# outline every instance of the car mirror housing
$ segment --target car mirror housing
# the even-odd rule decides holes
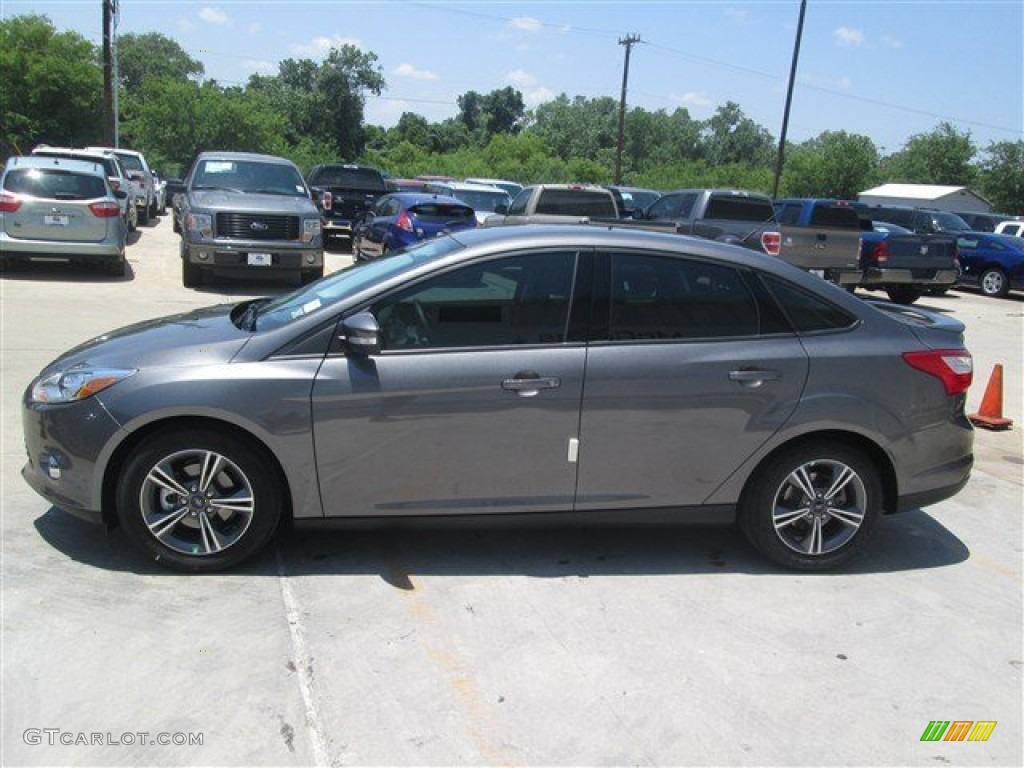
[[[364,311],[342,320],[343,341],[346,348],[354,355],[360,357],[368,357],[381,353],[381,332],[378,322],[372,313]]]

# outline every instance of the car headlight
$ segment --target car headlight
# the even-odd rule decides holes
[[[304,242],[311,242],[315,236],[321,233],[321,222],[319,218],[314,219],[305,219],[303,222],[303,236],[302,238]]]
[[[56,404],[67,403],[82,400],[98,393],[138,372],[134,369],[100,368],[81,367],[52,373],[38,380],[31,389],[31,400],[37,403]]]
[[[192,231],[197,232],[202,236],[208,238],[212,237],[212,216],[204,214],[190,214],[188,218],[188,229]]]

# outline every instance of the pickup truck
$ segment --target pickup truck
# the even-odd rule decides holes
[[[691,235],[721,242],[739,245],[775,256],[779,254],[780,235],[776,225],[771,199],[760,193],[729,189],[682,189],[667,193],[642,211],[635,212],[632,219],[592,219],[590,223],[623,227],[633,227],[677,234]]]
[[[830,281],[843,286],[857,286],[863,280],[860,263],[861,243],[861,222],[856,209],[849,202],[830,199],[796,198],[776,200],[774,204],[776,216],[781,232],[780,258],[792,264],[816,273]]]
[[[261,154],[238,152],[203,152],[198,156],[185,181],[185,191],[176,197],[181,237],[182,280],[185,287],[199,286],[211,274],[249,278],[260,276],[271,277],[286,274],[299,277],[301,284],[311,282],[323,275],[324,267],[320,216],[298,168],[287,159]]]
[[[354,224],[364,217],[378,199],[389,191],[389,186],[382,173],[376,168],[351,164],[333,163],[317,165],[309,173],[307,181],[322,218],[324,245],[329,245],[331,238],[346,238],[351,243]]]
[[[587,223],[595,218],[606,218],[618,220],[620,213],[612,192],[599,186],[575,184],[539,184],[524,187],[507,206],[499,204],[495,209],[495,213],[485,219],[484,226],[494,226],[553,223]]]
[[[958,247],[953,235],[921,235],[889,222],[872,222],[867,219],[861,219],[864,230],[862,234],[861,263],[863,274],[860,286],[871,290],[884,290],[892,302],[909,305],[925,293],[940,293],[953,286],[957,280]]]

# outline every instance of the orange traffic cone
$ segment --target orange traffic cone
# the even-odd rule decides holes
[[[1012,419],[1003,417],[1002,412],[1003,390],[1003,364],[996,364],[985,390],[979,412],[967,416],[975,426],[996,430],[1008,429],[1013,423]]]

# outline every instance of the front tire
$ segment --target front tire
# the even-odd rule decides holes
[[[263,454],[231,436],[205,429],[181,429],[158,433],[143,442],[125,467],[118,483],[117,512],[121,525],[134,544],[162,564],[181,571],[208,572],[228,568],[255,554],[265,546],[275,531],[283,508],[282,488],[275,467]]]
[[[993,267],[985,270],[980,277],[979,283],[982,293],[987,296],[999,298],[1003,298],[1007,296],[1009,292],[1009,282],[1004,272],[1000,268]]]
[[[139,211],[138,216],[138,223],[142,225],[148,224],[149,220],[149,209],[148,205],[144,205]]]
[[[882,488],[877,467],[858,450],[839,444],[820,442],[795,447],[778,455],[759,468],[744,493],[738,513],[740,528],[756,549],[772,561],[787,568],[809,571],[829,570],[845,563],[863,547],[880,515],[882,504]]]

